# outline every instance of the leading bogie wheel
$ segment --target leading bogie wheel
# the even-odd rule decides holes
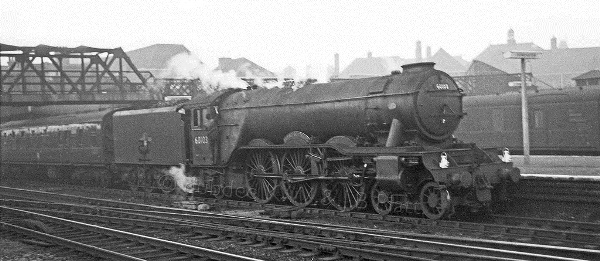
[[[257,151],[249,154],[245,164],[246,182],[248,193],[256,202],[263,204],[271,202],[275,196],[278,188],[280,179],[275,177],[276,176],[280,175],[280,166],[277,158],[272,152]]]
[[[391,213],[393,209],[394,205],[392,199],[392,193],[388,190],[381,186],[379,180],[372,186],[370,196],[373,209],[380,215],[387,215]]]
[[[450,213],[451,203],[450,195],[446,188],[440,185],[436,182],[431,181],[424,184],[419,195],[419,200],[423,214],[427,217],[431,219],[441,219]]]

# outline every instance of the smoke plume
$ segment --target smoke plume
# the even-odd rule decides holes
[[[161,76],[161,78],[175,78],[196,79],[200,79],[205,92],[210,93],[216,90],[228,88],[247,88],[247,83],[237,77],[235,71],[223,72],[219,70],[212,70],[195,55],[186,53],[182,53],[174,56],[169,60],[166,71]]]
[[[185,176],[185,165],[181,163],[179,167],[173,166],[168,170],[167,174],[172,176],[175,180],[177,185],[179,188],[187,193],[193,193],[194,191],[194,187],[197,183],[197,178],[195,177],[189,177]]]

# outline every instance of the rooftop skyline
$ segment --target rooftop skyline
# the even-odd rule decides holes
[[[289,65],[303,71],[308,65],[315,70],[326,71],[328,66],[333,65],[333,53],[340,53],[340,67],[344,68],[358,57],[366,57],[367,52],[372,51],[374,56],[399,56],[405,58],[415,58],[415,41],[421,40],[424,51],[428,45],[435,53],[440,47],[453,56],[459,55],[470,61],[490,44],[506,44],[508,30],[513,28],[517,43],[532,42],[545,49],[550,49],[550,39],[555,36],[572,48],[600,46],[600,4],[596,1],[358,1],[243,1],[234,0],[214,1],[86,1],[20,1],[0,0],[0,42],[13,45],[32,46],[41,44],[71,47],[82,45],[104,48],[122,47],[126,52],[158,43],[183,44],[203,61],[212,67],[216,67],[219,57],[246,58],[274,72],[280,72]]]

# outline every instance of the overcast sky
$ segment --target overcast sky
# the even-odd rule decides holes
[[[517,1],[513,0],[479,1],[294,1],[219,0],[207,1],[156,0],[148,1],[119,0],[115,1],[87,0],[58,1],[0,0],[0,43],[15,45],[32,46],[40,44],[73,47],[81,45],[104,48],[121,47],[127,51],[158,43],[183,44],[208,64],[216,66],[218,57],[245,57],[276,73],[289,64],[301,71],[310,63],[317,68],[333,64],[333,54],[339,52],[342,69],[357,57],[364,57],[369,50],[376,56],[399,56],[405,58],[414,58],[416,41],[421,39],[424,53],[427,46],[431,46],[434,53],[441,47],[453,55],[461,55],[469,61],[491,44],[505,43],[507,31],[513,27],[517,42],[532,42],[548,50],[552,36],[565,40],[570,48],[600,46],[600,0]]]

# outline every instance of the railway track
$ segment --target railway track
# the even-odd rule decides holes
[[[95,256],[112,260],[206,260],[257,261],[257,259],[237,255],[160,239],[95,225],[89,224],[9,207],[0,206],[3,215],[0,228],[8,231],[62,246]],[[43,232],[21,226],[22,220],[31,220],[37,223]]]
[[[182,226],[190,225],[198,219],[204,220],[204,225],[212,231],[189,236],[189,238],[210,236],[212,238],[228,238],[232,240],[244,232],[251,232],[240,239],[269,248],[284,248],[289,251],[309,251],[303,255],[311,255],[327,253],[330,259],[340,255],[349,256],[362,247],[351,242],[358,240],[368,242],[369,246],[365,245],[361,246],[368,249],[379,248],[378,255],[385,253],[386,246],[394,246],[394,250],[401,246],[407,246],[414,251],[418,249],[417,253],[410,253],[411,256],[431,257],[432,253],[425,250],[443,250],[444,259],[457,259],[456,253],[479,253],[479,257],[512,258],[531,260],[540,259],[539,255],[544,256],[543,260],[547,260],[553,257],[557,260],[567,260],[562,258],[582,258],[588,260],[592,260],[600,258],[597,250],[542,246],[531,244],[513,243],[505,242],[501,244],[492,240],[471,239],[436,236],[428,236],[405,233],[393,232],[385,230],[361,229],[353,227],[295,222],[267,221],[254,218],[243,218],[224,215],[218,215],[175,209],[160,208],[153,210],[143,210],[138,206],[136,212],[129,209],[103,208],[101,218],[96,222],[105,222],[112,219],[137,220],[133,223],[141,224],[140,217],[147,219],[161,216],[170,220],[154,220],[145,222],[158,222],[164,226],[173,225],[174,220],[187,220]],[[492,254],[486,253],[486,248],[501,249],[506,252]],[[225,225],[233,226],[227,231],[214,231],[215,227]],[[82,214],[82,219],[98,216],[98,212]],[[257,239],[256,235],[260,235],[261,231],[254,231],[257,228],[262,228],[268,232]],[[71,204],[69,212],[62,210],[63,215],[74,215]],[[333,245],[331,238],[347,240]],[[524,253],[535,253],[534,256],[518,257]],[[113,213],[132,215],[125,218],[117,216]],[[421,241],[436,241],[433,245],[427,245]],[[461,256],[460,259],[473,259],[473,256]],[[458,245],[462,247],[468,246],[468,249],[453,249]],[[317,237],[300,239],[299,235]],[[587,236],[595,237],[597,242],[598,234],[588,234]],[[286,230],[289,234],[287,238],[281,236]],[[464,224],[453,229],[466,229]],[[522,238],[532,233],[521,233]],[[485,225],[477,225],[470,224],[485,229]],[[367,257],[375,253],[362,253]],[[485,233],[494,233],[494,230],[486,230]],[[591,249],[599,246],[590,243]],[[380,256],[372,259],[387,259]],[[323,250],[322,245],[328,246]],[[376,220],[381,223],[385,220]],[[353,246],[349,249],[344,247]],[[278,237],[276,241],[271,240]],[[155,224],[151,226],[161,226]],[[201,224],[192,224],[196,226]]]
[[[226,240],[247,245],[261,246],[266,249],[288,252],[298,252],[301,257],[318,256],[327,260],[359,256],[369,260],[395,260],[401,258],[407,258],[445,260],[503,260],[507,259],[526,260],[593,260],[600,255],[595,251],[586,251],[564,248],[511,244],[507,242],[498,242],[462,239],[447,237],[437,237],[439,241],[425,240],[412,234],[413,238],[390,235],[384,235],[391,232],[379,230],[368,230],[345,227],[332,228],[334,227],[291,224],[278,221],[252,220],[241,217],[227,217],[228,222],[223,222],[223,217],[217,222],[211,217],[192,216],[170,213],[179,217],[160,218],[161,213],[131,213],[127,210],[103,209],[84,206],[30,202],[21,202],[21,204],[30,204],[29,209],[35,212],[45,212],[49,215],[95,223],[128,231],[140,233],[160,234],[164,237],[166,233],[176,234],[177,238],[209,240]],[[508,250],[508,248],[519,248],[523,251]],[[48,211],[47,207],[56,209]],[[548,254],[539,254],[543,251]],[[76,212],[88,212],[82,214]]]
[[[328,218],[345,219],[351,222],[366,224],[373,226],[399,227],[414,229],[423,233],[433,233],[443,231],[452,234],[458,233],[475,237],[501,240],[575,247],[583,247],[591,249],[600,249],[600,224],[594,223],[533,218],[492,215],[490,220],[480,220],[476,222],[468,222],[453,220],[432,220],[414,217],[398,216],[382,216],[375,214],[355,212],[341,212],[333,210],[316,208],[294,209],[273,205],[264,205],[251,202],[231,200],[204,199],[204,202],[214,206],[221,206],[225,208],[246,208],[265,209],[280,213],[275,216],[311,215],[318,215]],[[0,193],[10,194],[10,192],[18,194],[22,197],[37,200],[42,194],[44,199],[56,202],[76,202],[110,207],[156,211],[158,206],[153,206],[116,201],[66,195],[28,190],[11,190],[0,188]],[[187,210],[181,209],[166,208],[168,212],[178,211],[185,214],[191,213]],[[160,194],[154,194],[154,196],[165,196]],[[128,190],[120,193],[130,193]]]

